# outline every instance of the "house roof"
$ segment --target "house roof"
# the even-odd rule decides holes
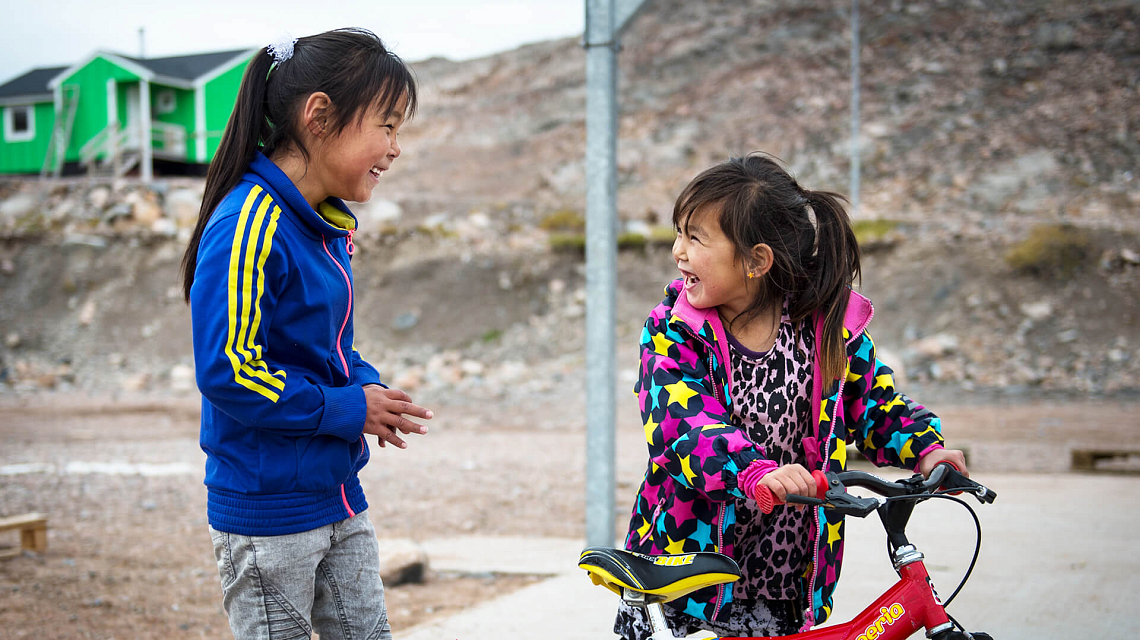
[[[68,67],[35,68],[34,69],[5,83],[0,86],[0,98],[8,98],[20,96],[31,96],[50,95],[52,91],[48,84],[51,79]]]
[[[119,56],[150,70],[158,75],[192,81],[214,70],[220,66],[249,51],[248,49],[235,50],[159,58],[136,58],[128,56]]]

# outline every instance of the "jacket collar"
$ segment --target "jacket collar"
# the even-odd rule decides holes
[[[666,291],[677,298],[673,308],[673,316],[681,320],[697,332],[701,332],[707,321],[713,330],[713,343],[718,351],[718,355],[727,366],[728,358],[726,332],[715,308],[697,309],[690,304],[685,293],[683,279],[677,279],[667,286]],[[873,316],[873,307],[869,299],[854,291],[850,291],[844,321],[844,326],[853,338],[864,331]]]
[[[279,167],[265,156],[262,152],[257,151],[246,176],[252,175],[255,181],[266,186],[276,200],[288,207],[308,228],[317,234],[326,237],[343,237],[357,228],[357,220],[344,202],[338,198],[330,197],[318,205],[319,213],[310,206],[290,179]]]

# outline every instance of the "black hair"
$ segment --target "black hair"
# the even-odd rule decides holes
[[[301,110],[311,93],[322,92],[328,95],[331,105],[324,127],[331,138],[339,135],[350,122],[360,122],[370,108],[378,108],[384,117],[390,116],[402,97],[406,97],[405,119],[410,119],[417,108],[416,85],[412,72],[399,57],[387,49],[379,37],[365,29],[345,28],[301,38],[295,42],[292,56],[277,63],[267,46],[254,54],[244,73],[234,108],[207,174],[205,188],[197,222],[182,261],[183,294],[189,302],[201,237],[214,210],[241,179],[258,150],[270,156],[277,150],[297,149],[306,159],[310,157],[299,130]]]
[[[822,372],[827,380],[842,374],[846,357],[843,324],[851,284],[861,276],[859,248],[841,195],[830,192],[805,190],[776,159],[766,154],[755,153],[739,158],[734,158],[703,171],[687,185],[677,199],[673,214],[673,224],[679,230],[685,230],[692,215],[705,207],[715,207],[719,213],[719,225],[747,271],[754,245],[764,243],[772,249],[773,265],[761,279],[758,294],[742,315],[747,320],[788,298],[790,319],[796,324],[818,312],[823,315],[823,334],[816,337],[820,345]]]

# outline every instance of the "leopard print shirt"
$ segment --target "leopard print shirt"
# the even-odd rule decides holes
[[[812,377],[811,355],[814,351],[814,333],[807,322],[794,325],[788,316],[786,304],[774,347],[764,353],[751,352],[729,334],[730,358],[733,394],[734,420],[765,453],[766,457],[781,465],[806,463],[802,440],[810,433]],[[794,600],[802,597],[807,588],[801,583],[811,556],[810,546],[811,510],[777,505],[768,515],[761,513],[752,499],[736,499],[736,556],[744,577],[734,585],[734,598],[746,599]]]

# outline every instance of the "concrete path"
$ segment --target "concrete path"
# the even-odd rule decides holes
[[[1135,608],[1140,582],[1140,477],[1088,476],[1065,474],[974,474],[976,479],[999,493],[994,505],[975,505],[984,530],[982,552],[970,581],[948,609],[969,630],[985,630],[999,640],[1099,639],[1130,638],[1138,617]],[[434,569],[474,573],[513,572],[550,575],[551,579],[484,603],[449,618],[430,622],[396,634],[396,640],[503,640],[545,638],[564,640],[611,640],[616,597],[604,588],[594,586],[575,562],[584,544],[576,539],[467,537],[429,540],[424,543]],[[969,564],[975,538],[972,518],[961,506],[947,501],[932,501],[917,508],[907,534],[926,556],[926,564],[943,599],[949,597]],[[864,520],[848,518],[847,556],[837,595],[834,620],[848,620],[897,579],[886,558],[885,537],[876,516]]]

